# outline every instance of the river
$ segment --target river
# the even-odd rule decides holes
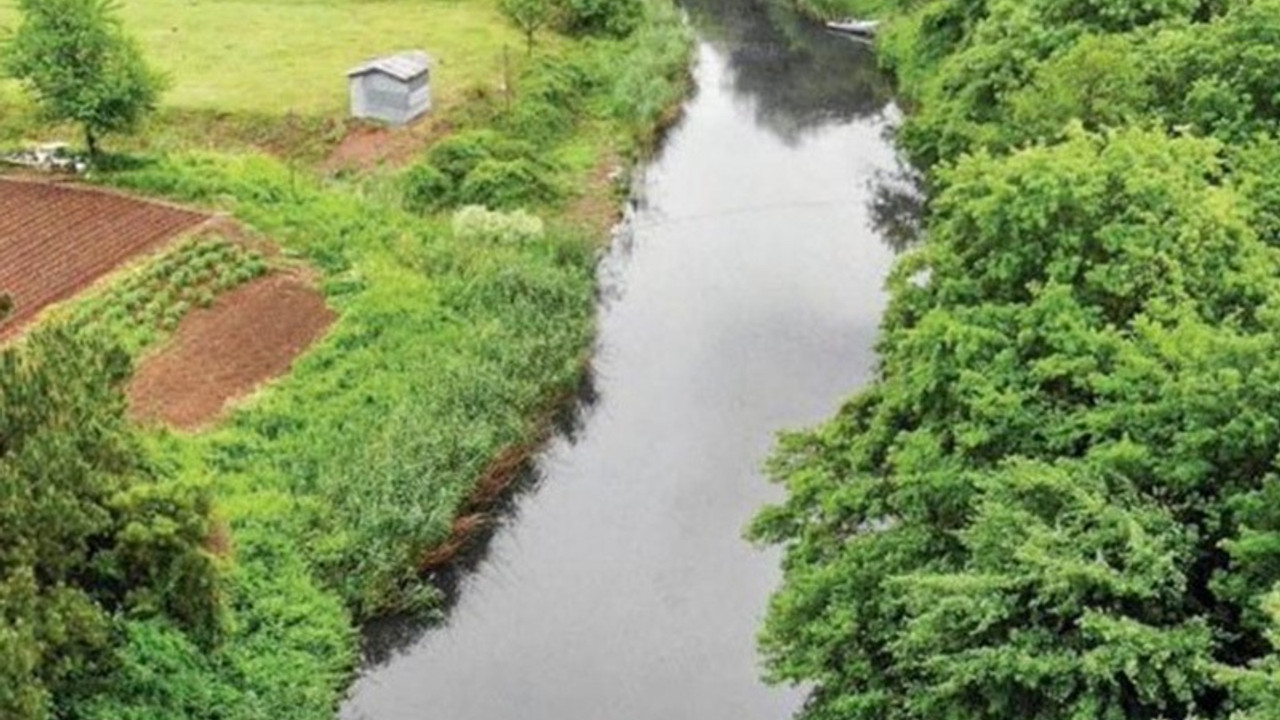
[[[885,278],[894,256],[892,232],[877,212],[891,217],[894,204],[878,197],[899,168],[889,133],[897,114],[869,47],[816,29],[780,7],[746,0],[691,0],[686,6],[699,37],[695,70],[698,92],[639,182],[630,215],[603,265],[598,344],[590,392],[585,393],[576,428],[554,439],[536,461],[537,486],[521,496],[475,568],[463,576],[445,621],[427,630],[376,631],[370,657],[341,714],[351,720],[782,720],[800,706],[802,691],[764,685],[755,640],[770,593],[779,581],[778,554],[746,544],[741,533],[755,512],[781,495],[759,472],[779,430],[820,422],[872,375]]]

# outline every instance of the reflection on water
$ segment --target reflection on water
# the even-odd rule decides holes
[[[923,231],[922,220],[925,216],[927,195],[924,178],[918,171],[901,160],[893,170],[877,172],[871,183],[871,213],[874,225],[884,242],[896,252],[901,253],[919,241]]]
[[[600,332],[591,382],[560,433],[530,468],[491,539],[439,580],[451,596],[450,610],[435,628],[398,620],[370,627],[366,667],[342,713],[348,720],[780,720],[803,703],[803,691],[764,685],[754,640],[770,593],[779,580],[777,553],[756,551],[741,539],[742,529],[758,509],[780,495],[758,472],[780,429],[819,422],[875,372],[874,344],[885,299],[882,288],[909,205],[893,188],[900,167],[889,138],[896,113],[868,50],[805,24],[780,6],[748,0],[689,0],[690,17],[701,36],[696,74],[700,90],[661,152],[641,176],[629,220],[601,267]]]
[[[741,101],[752,105],[757,122],[791,144],[798,141],[805,133],[837,123],[873,117],[883,112],[892,100],[891,87],[884,74],[878,71],[873,47],[862,41],[830,32],[784,7],[781,2],[730,0],[685,0],[685,4],[695,26],[708,41],[727,56],[732,89]]]

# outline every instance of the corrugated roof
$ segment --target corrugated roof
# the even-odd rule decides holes
[[[411,51],[376,59],[355,67],[347,72],[349,77],[376,71],[389,75],[403,81],[412,79],[428,71],[430,64],[430,58],[425,52],[417,51]]]

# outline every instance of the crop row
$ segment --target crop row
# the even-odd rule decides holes
[[[152,261],[77,304],[68,316],[70,322],[95,332],[106,332],[116,339],[134,356],[175,330],[183,318],[193,309],[210,307],[219,295],[266,274],[270,267],[262,255],[237,243],[216,237],[200,237],[181,242]]]

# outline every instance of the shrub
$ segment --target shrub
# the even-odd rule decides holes
[[[469,205],[454,213],[452,224],[455,235],[462,240],[492,242],[506,244],[522,243],[538,239],[543,235],[544,227],[541,219],[523,210],[511,212],[494,211],[478,205]]]
[[[563,0],[561,20],[561,27],[567,33],[575,35],[589,35],[619,38],[627,37],[638,28],[643,20],[645,11],[643,0]]]
[[[435,143],[427,152],[427,162],[454,183],[460,183],[480,162],[495,158],[495,149],[500,143],[496,134],[490,131],[473,131],[454,134]]]
[[[161,483],[126,419],[122,387],[130,372],[125,354],[92,336],[57,327],[37,331],[22,346],[0,351],[0,483],[0,681],[0,717],[17,720],[76,716],[65,708],[96,689],[103,674],[110,671],[123,617],[167,617],[199,646],[210,647],[221,631],[221,612],[214,561],[202,546],[209,529],[209,499],[202,490]]]
[[[464,203],[503,209],[555,202],[560,196],[559,188],[546,177],[546,171],[529,160],[487,160],[476,167],[466,178],[459,190],[458,199]]]
[[[455,183],[449,176],[432,164],[420,163],[410,168],[405,177],[404,184],[404,206],[410,211],[420,213],[435,211],[451,203],[455,192]]]

